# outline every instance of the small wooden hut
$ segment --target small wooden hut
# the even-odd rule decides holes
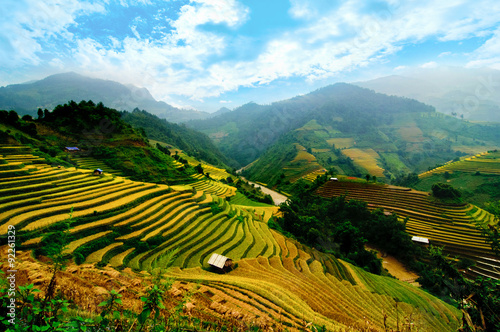
[[[98,168],[94,170],[93,175],[98,176],[103,174],[103,170],[99,168]]]
[[[233,267],[234,264],[232,259],[229,258],[215,253],[214,252],[208,261],[209,265],[214,267],[218,270],[224,272],[224,273],[230,271]]]
[[[64,151],[67,152],[77,152],[81,150],[77,147],[65,147]]]

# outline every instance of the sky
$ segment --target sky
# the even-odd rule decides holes
[[[0,14],[0,86],[37,80],[53,74],[73,71],[83,75],[146,87],[155,98],[177,107],[212,112],[224,107],[232,109],[248,102],[265,104],[303,94],[335,82],[352,82],[405,73],[416,68],[437,68],[443,66],[474,68],[488,67],[500,69],[500,0],[381,1],[352,0],[172,0],[1,0]]]

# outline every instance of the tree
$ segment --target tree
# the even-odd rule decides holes
[[[434,197],[442,199],[453,199],[455,200],[460,198],[462,193],[449,184],[443,183],[436,183],[431,186],[432,192]]]
[[[44,116],[44,113],[42,109],[40,108],[39,107],[37,112],[38,118],[38,120],[42,120]]]
[[[366,174],[365,177],[367,182],[369,182],[370,178],[371,178],[370,174]]]

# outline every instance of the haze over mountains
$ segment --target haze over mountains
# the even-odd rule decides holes
[[[500,71],[488,68],[472,69],[453,67],[440,67],[438,68],[425,68],[415,69],[401,75],[395,75],[383,77],[368,81],[355,83],[356,85],[374,90],[381,93],[412,98],[435,107],[438,112],[457,116],[466,119],[476,121],[491,121],[500,122]]]

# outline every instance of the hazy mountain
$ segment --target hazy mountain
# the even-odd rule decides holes
[[[381,93],[412,98],[431,105],[435,107],[437,111],[463,118],[476,121],[491,121],[500,122],[500,71],[486,68],[480,69],[470,69],[450,67],[431,69],[421,69],[410,72],[402,76],[388,76],[364,82],[357,82],[356,85],[374,90]]]
[[[78,102],[82,100],[91,100],[96,103],[101,102],[109,107],[121,110],[131,111],[136,108],[143,109],[160,117],[172,122],[180,122],[192,119],[202,119],[210,116],[209,113],[176,108],[164,102],[155,100],[147,89],[119,83],[113,81],[90,78],[72,72],[53,75],[41,80],[33,82],[0,87],[0,109],[15,110],[21,114],[29,114],[36,117],[37,108],[52,109],[57,105],[66,103],[71,100]]]

